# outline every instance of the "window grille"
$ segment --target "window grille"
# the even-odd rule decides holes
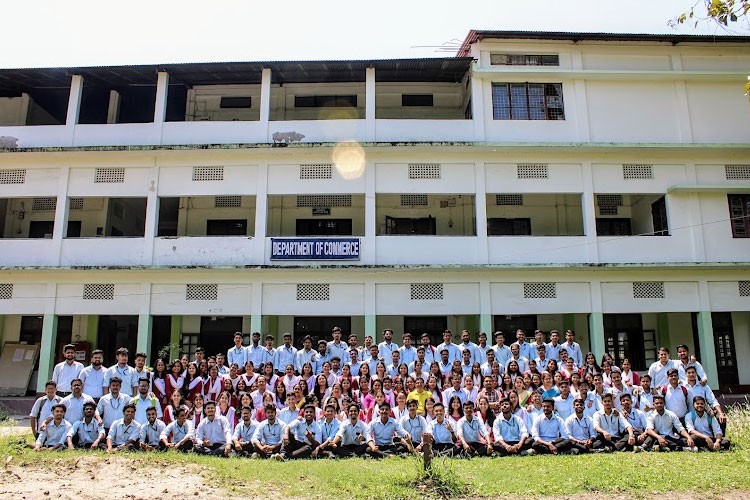
[[[408,165],[409,179],[441,179],[441,164],[435,163],[410,163]]]
[[[739,281],[738,284],[738,291],[740,296],[743,297],[750,297],[750,281]]]
[[[307,283],[303,284],[297,284],[296,300],[300,301],[325,301],[330,300],[330,285],[322,283]]]
[[[428,206],[428,195],[422,194],[402,194],[400,197],[400,202],[401,206]]]
[[[352,207],[352,195],[297,195],[297,208],[308,207]]]
[[[559,66],[559,55],[555,54],[546,55],[524,54],[503,54],[495,53],[490,55],[490,65],[512,65],[535,66]]]
[[[552,282],[552,283],[523,283],[524,298],[531,299],[545,299],[556,298],[556,283]]]
[[[544,164],[518,164],[517,167],[517,179],[548,179],[548,166]]]
[[[653,166],[644,164],[625,164],[622,166],[623,172],[623,179],[653,179]]]
[[[4,283],[0,285],[0,300],[11,300],[13,297],[13,291],[14,285],[12,284]]]
[[[123,183],[125,179],[125,168],[95,168],[95,176],[94,183]]]
[[[599,211],[600,215],[607,216],[618,215],[618,206],[614,205],[610,206],[606,205],[602,206],[599,206]]]
[[[241,196],[237,195],[231,195],[227,196],[215,196],[215,208],[241,207]]]
[[[84,198],[82,197],[74,197],[69,199],[69,209],[72,210],[80,210],[84,208]]]
[[[725,175],[727,180],[750,180],[750,165],[725,165]]]
[[[84,284],[83,295],[83,299],[88,300],[114,300],[114,292],[115,284],[96,284]]]
[[[410,294],[411,300],[442,300],[444,297],[444,285],[441,283],[412,283],[410,286]]]
[[[565,120],[562,91],[562,84],[526,83],[492,83],[492,94],[493,120]]]
[[[332,164],[301,164],[299,171],[299,179],[332,179]]]
[[[42,197],[38,198],[33,198],[32,207],[32,211],[54,211],[56,208],[56,198],[50,197]]]
[[[633,298],[665,298],[664,282],[633,282]]]
[[[609,206],[623,206],[623,196],[619,194],[597,194],[596,197],[598,207]]]
[[[21,184],[25,183],[26,169],[14,169],[12,170],[0,170],[0,184]]]
[[[218,299],[218,284],[186,284],[186,300],[196,300],[213,301]]]
[[[496,205],[523,205],[523,194],[496,194]]]
[[[193,167],[192,180],[195,181],[224,181],[224,166],[219,166],[217,167]]]

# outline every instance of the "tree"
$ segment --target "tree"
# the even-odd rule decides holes
[[[673,25],[684,24],[690,22],[694,22],[696,26],[702,22],[709,22],[716,23],[724,27],[742,27],[747,28],[750,24],[748,21],[748,14],[750,11],[750,0],[697,0],[688,11],[682,13],[671,21]]]

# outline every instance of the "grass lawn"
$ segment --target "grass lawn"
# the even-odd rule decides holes
[[[580,456],[545,456],[501,458],[434,460],[438,482],[416,481],[421,474],[421,462],[415,458],[390,458],[382,461],[361,459],[275,462],[243,459],[225,459],[177,454],[122,454],[135,465],[163,467],[178,464],[193,464],[198,466],[206,483],[222,487],[228,496],[369,498],[415,498],[438,494],[434,486],[441,486],[440,480],[448,482],[444,495],[495,497],[516,494],[530,495],[617,494],[640,497],[663,492],[685,492],[706,493],[717,496],[738,490],[748,493],[750,485],[750,410],[731,410],[728,434],[735,445],[732,451],[719,453],[623,453]],[[14,457],[13,463],[31,467],[43,467],[45,458],[59,466],[75,462],[82,456],[98,455],[104,458],[106,454],[98,452],[35,453],[18,444],[30,437],[4,438],[0,443],[0,455]]]

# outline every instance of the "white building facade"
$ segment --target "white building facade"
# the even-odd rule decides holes
[[[19,146],[0,150],[0,334],[3,341],[39,342],[42,346],[36,386],[41,391],[62,344],[77,340],[105,350],[108,360],[120,345],[155,356],[164,347],[173,355],[202,345],[212,354],[230,347],[232,332],[293,333],[296,344],[306,334],[324,338],[332,326],[380,340],[382,329],[438,336],[444,330],[496,331],[574,329],[583,350],[630,358],[636,369],[645,370],[661,345],[689,344],[713,380],[729,391],[750,383],[750,306],[750,106],[742,91],[750,63],[750,37],[493,32],[471,31],[457,58],[401,60],[235,63],[0,71],[0,137]]]

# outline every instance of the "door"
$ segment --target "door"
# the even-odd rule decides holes
[[[432,217],[422,218],[398,218],[386,216],[386,234],[403,235],[436,235],[436,219]]]
[[[51,239],[52,237],[54,225],[54,221],[31,221],[29,229],[29,238],[46,238]]]
[[[293,345],[299,349],[302,348],[302,341],[307,334],[312,338],[313,344],[313,349],[317,349],[317,342],[321,339],[328,341],[332,340],[332,331],[334,327],[339,327],[342,331],[342,341],[346,343],[349,333],[351,333],[351,317],[294,317]]]
[[[171,338],[171,316],[152,316],[152,336],[151,340],[149,365],[153,367],[160,351],[164,351],[163,359],[167,362],[169,357]]]
[[[99,315],[98,322],[97,347],[103,351],[105,366],[111,366],[116,362],[115,355],[116,350],[121,347],[126,347],[129,352],[129,365],[133,363],[135,353],[137,344],[138,316],[134,315]]]
[[[661,197],[651,205],[653,225],[654,230],[652,235],[659,236],[669,236],[666,205],[665,197]]]
[[[494,327],[495,331],[499,331],[504,333],[506,346],[516,341],[515,333],[518,329],[522,329],[526,332],[527,340],[533,340],[533,336],[534,332],[537,328],[537,315],[496,315],[494,318]]]
[[[206,236],[247,236],[247,219],[229,219],[227,220],[207,220],[207,225]]]
[[[208,356],[220,352],[224,352],[233,345],[233,336],[235,332],[242,331],[242,316],[202,316],[201,322],[199,342],[198,346],[203,347]]]
[[[641,314],[604,314],[603,321],[604,325],[605,347],[606,352],[613,356],[618,367],[625,358],[629,359],[633,370],[645,370],[649,367],[646,362],[645,343]],[[651,345],[653,335],[649,334],[649,345]]]
[[[406,316],[404,319],[404,332],[412,333],[413,345],[418,345],[423,333],[427,333],[430,337],[432,346],[437,346],[443,342],[443,334],[447,327],[447,316]]]
[[[714,312],[712,315],[713,331],[718,375],[719,381],[719,389],[723,392],[732,392],[727,390],[727,386],[730,386],[739,384],[738,372],[734,338],[731,313],[727,312]]]

